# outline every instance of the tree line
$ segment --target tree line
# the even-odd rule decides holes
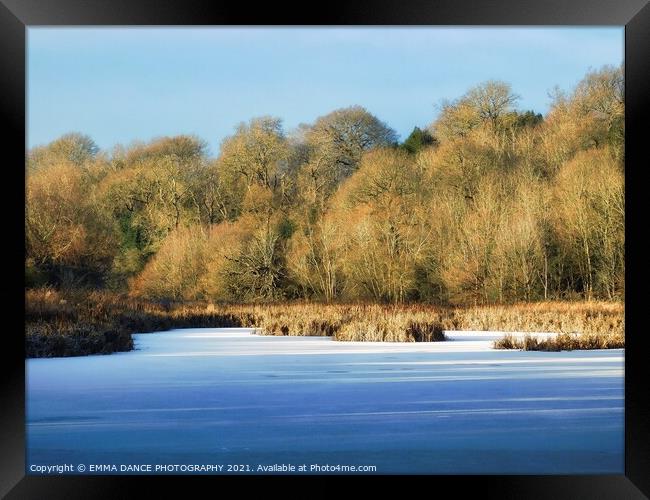
[[[166,137],[103,151],[86,135],[74,133],[28,151],[26,171],[26,286],[50,285],[65,288],[102,287],[152,299],[247,301],[307,299],[318,301],[370,300],[383,302],[488,303],[579,298],[624,299],[624,101],[622,68],[607,66],[589,73],[568,93],[556,89],[547,115],[516,109],[519,98],[504,81],[486,81],[456,99],[441,102],[438,117],[425,129],[416,128],[402,144],[389,126],[360,106],[339,109],[287,133],[277,117],[258,117],[240,125],[222,143],[217,157],[209,157],[205,141],[193,136]]]

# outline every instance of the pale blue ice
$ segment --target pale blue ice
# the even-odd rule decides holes
[[[374,465],[377,473],[474,474],[623,474],[624,468],[624,351],[522,352],[491,349],[491,336],[454,334],[448,343],[347,343],[320,337],[264,337],[243,329],[198,329],[134,335],[136,351],[100,356],[27,360],[27,466],[62,464],[248,464],[254,471],[258,465],[287,464]]]

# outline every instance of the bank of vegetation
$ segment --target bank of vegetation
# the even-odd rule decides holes
[[[445,330],[480,330],[514,332],[560,332],[561,347],[567,349],[624,347],[624,311],[621,302],[542,302],[505,305],[461,306],[445,306],[426,304],[377,304],[363,303],[347,304],[303,303],[261,304],[218,304],[194,301],[155,301],[107,292],[61,292],[50,288],[27,291],[26,310],[26,348],[28,357],[69,356],[127,351],[133,348],[131,333],[160,331],[187,327],[254,327],[259,335],[329,336],[338,341],[396,341],[400,342],[443,341]],[[507,337],[495,347],[509,349],[557,350],[559,344],[550,342],[534,344],[531,339],[523,343],[513,338]]]
[[[519,98],[506,82],[490,81],[477,85],[456,99],[440,102],[438,115],[428,127],[418,128],[402,143],[389,126],[359,105],[337,110],[287,132],[278,117],[258,117],[239,125],[212,157],[201,139],[191,136],[166,137],[101,151],[88,135],[74,133],[29,151],[27,160],[26,287],[82,294],[88,289],[141,304],[177,303],[252,304],[311,302],[319,304],[374,303],[378,311],[425,308],[452,310],[529,302],[604,301],[620,304],[624,299],[624,109],[622,68],[605,67],[589,73],[569,92],[556,91],[547,115],[517,109]],[[365,327],[348,322],[301,328],[349,338],[387,339],[396,328],[380,325],[407,320],[377,316]],[[76,340],[90,350],[128,348],[127,338],[113,337],[110,317]],[[440,334],[424,323],[409,327],[415,339],[433,339]],[[66,327],[41,321],[42,337],[62,335]],[[62,340],[57,352],[69,349]]]

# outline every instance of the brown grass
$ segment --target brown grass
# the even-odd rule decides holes
[[[511,335],[507,335],[502,339],[495,342],[494,347],[497,349],[516,349],[532,351],[551,351],[574,350],[605,349],[625,348],[625,341],[623,335],[609,334],[579,334],[563,333],[556,336],[548,338],[540,339],[530,336],[525,336],[522,338],[515,338]]]
[[[488,330],[530,332],[557,332],[563,334],[554,341],[520,340],[508,337],[497,343],[496,348],[536,349],[565,348],[582,349],[624,347],[624,306],[620,303],[594,302],[550,302],[494,306],[446,307],[421,304],[409,305],[291,303],[283,304],[216,304],[200,302],[167,302],[142,300],[106,292],[66,293],[48,289],[26,291],[26,349],[28,357],[69,356],[132,350],[131,332],[150,332],[187,327],[256,327],[262,335],[330,336],[339,341],[386,341],[415,342],[444,340],[443,330]]]
[[[131,334],[137,332],[150,332],[166,330],[176,327],[217,327],[254,326],[257,322],[247,311],[233,312],[208,307],[204,304],[190,304],[181,306],[169,303],[136,300],[123,296],[102,292],[80,293],[63,293],[47,289],[26,291],[26,357],[73,356],[91,354],[102,354],[120,351],[130,351],[133,347]]]

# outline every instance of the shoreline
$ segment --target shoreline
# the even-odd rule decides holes
[[[305,303],[259,304],[168,303],[142,300],[105,292],[69,293],[41,289],[28,291],[26,295],[26,358],[63,357],[131,351],[133,347],[132,333],[156,332],[182,328],[254,328],[263,335],[286,336],[327,336],[336,341],[425,342],[445,341],[445,332],[459,331],[483,337],[499,331],[496,348],[517,348],[527,350],[569,350],[601,348],[624,348],[624,304],[615,302],[544,302],[503,305],[462,306],[442,306],[427,304],[324,304]]]

